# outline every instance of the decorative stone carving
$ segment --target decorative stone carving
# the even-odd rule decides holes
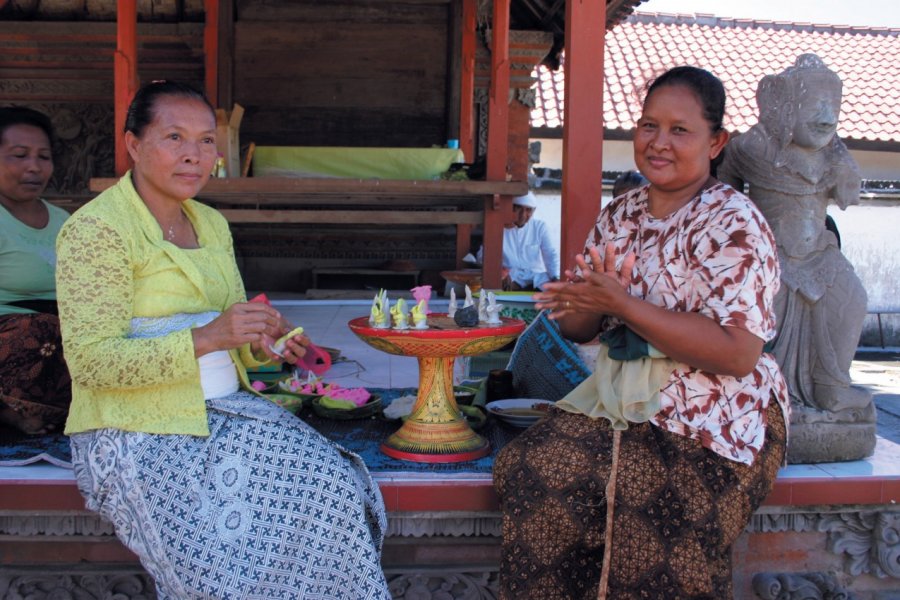
[[[535,108],[536,102],[536,91],[532,88],[516,88],[515,91],[514,96],[517,101],[531,109]]]
[[[866,315],[867,295],[853,268],[838,248],[835,236],[825,228],[826,207],[833,202],[843,209],[859,201],[860,177],[857,165],[836,133],[842,93],[842,80],[814,54],[803,54],[781,74],[764,76],[758,87],[759,123],[729,144],[717,176],[739,189],[749,183],[749,194],[768,220],[775,234],[782,271],[782,284],[775,301],[779,332],[772,350],[787,381],[793,409],[788,458],[793,464],[855,460],[872,454],[875,444],[875,410],[870,391],[851,385],[849,371]]]
[[[502,525],[499,515],[492,515],[481,517],[462,516],[458,518],[436,518],[432,515],[422,514],[417,516],[414,514],[410,516],[389,516],[386,534],[389,537],[432,537],[441,536],[462,537],[467,536],[500,538],[502,534]]]
[[[821,515],[817,513],[788,513],[766,514],[756,513],[751,519],[748,530],[752,532],[757,532],[766,533],[792,531],[793,532],[803,532],[816,531],[820,521]]]
[[[828,550],[836,554],[847,553],[846,564],[847,571],[854,576],[864,573],[870,573],[880,578],[890,578],[900,579],[900,513],[892,512],[879,512],[877,513],[846,513],[824,516],[818,526],[819,531],[828,532]]]
[[[61,600],[73,598],[80,600],[156,600],[156,594],[152,579],[144,573],[129,573],[113,575],[90,574],[66,575],[48,574],[46,570],[29,573],[10,573],[0,572],[0,597],[9,600]]]
[[[887,578],[900,579],[900,511],[849,512],[834,513],[812,513],[756,514],[751,520],[748,530],[752,532],[802,532],[819,531],[827,534],[826,550],[836,555],[845,555],[845,572],[853,576],[870,574],[882,579]]]
[[[804,573],[800,574],[780,573],[761,573],[754,576],[752,581],[753,589],[757,597],[766,600],[849,600],[851,596],[839,583],[834,576],[824,573]]]
[[[388,575],[388,581],[389,589],[394,600],[494,600],[498,594],[498,571],[483,571],[481,572],[453,573],[446,572],[405,574],[393,576]]]

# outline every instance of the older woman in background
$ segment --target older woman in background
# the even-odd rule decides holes
[[[71,398],[70,379],[63,356],[56,302],[55,277],[57,234],[70,214],[40,198],[53,174],[52,127],[49,118],[40,112],[24,107],[2,107],[0,111],[0,422],[29,434],[42,433],[60,428],[65,421]]]

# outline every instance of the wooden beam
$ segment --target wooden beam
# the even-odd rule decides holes
[[[217,209],[231,223],[274,223],[323,224],[405,225],[456,225],[461,224],[474,225],[482,223],[481,212],[397,211],[376,210],[368,211],[340,210],[267,210],[245,209]]]
[[[562,269],[574,267],[574,256],[581,253],[591,225],[596,221],[602,192],[603,87],[604,46],[606,15],[606,3],[588,0],[574,0],[566,3],[565,78],[565,95],[563,145],[563,173],[561,210],[561,265]]]
[[[366,196],[382,198],[401,197],[482,197],[486,195],[521,195],[527,192],[527,184],[523,182],[465,180],[455,181],[431,180],[424,181],[334,178],[254,177],[244,178],[211,178],[197,197],[222,199],[230,194],[237,197],[251,195],[278,196],[285,198],[317,195],[324,196]],[[115,184],[117,178],[91,178],[89,184],[90,192],[101,192]]]
[[[218,62],[219,56],[218,52],[219,24],[219,0],[204,0],[205,17],[204,28],[204,42],[203,40],[205,75],[205,95],[214,108],[218,108]]]
[[[116,174],[122,176],[130,167],[130,160],[124,144],[124,129],[128,106],[138,89],[137,24],[137,9],[135,0],[117,0],[117,46],[114,62],[114,112],[115,166]]]
[[[491,32],[491,78],[489,92],[489,102],[487,156],[487,179],[493,181],[506,181],[508,169],[510,70],[509,51],[510,0],[494,0],[493,25]],[[512,220],[512,196],[496,195],[486,200],[485,213],[484,236],[483,288],[499,289],[501,284],[502,236],[504,225]]]

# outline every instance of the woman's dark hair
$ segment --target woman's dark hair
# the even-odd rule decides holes
[[[155,108],[160,97],[167,96],[175,96],[200,100],[208,106],[211,112],[215,115],[215,110],[204,94],[191,86],[180,82],[162,80],[164,81],[154,81],[141,87],[134,97],[127,111],[124,130],[132,132],[136,137],[141,137],[146,127],[153,121]]]
[[[8,128],[17,125],[28,125],[40,128],[46,135],[52,146],[54,139],[54,132],[51,121],[46,115],[36,110],[30,108],[19,106],[12,106],[8,107],[0,107],[0,140]]]
[[[697,97],[703,110],[703,116],[710,123],[712,132],[716,133],[723,129],[723,122],[726,96],[723,84],[715,75],[701,68],[690,66],[679,66],[668,70],[653,81],[649,87],[646,95],[647,99],[656,89],[666,86],[684,86],[691,90]]]
[[[617,197],[631,190],[644,185],[649,181],[638,171],[634,170],[630,170],[622,173],[618,176],[614,182],[612,190],[613,197]]]

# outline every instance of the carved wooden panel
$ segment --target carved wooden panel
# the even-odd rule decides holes
[[[445,144],[447,137],[447,80],[449,9],[446,3],[339,3],[301,2],[285,3],[269,1],[239,5],[235,34],[234,99],[246,108],[241,133],[242,144],[250,141],[264,145],[387,146],[422,147]]]
[[[113,55],[116,44],[116,23],[54,21],[50,22],[0,21],[0,105],[25,105],[44,112],[51,118],[58,137],[54,158],[56,167],[47,193],[65,195],[87,193],[90,178],[114,175],[113,72]],[[202,27],[196,23],[162,24],[141,23],[138,28],[139,43],[138,48],[139,71],[144,80],[165,78],[176,79],[201,87],[203,80]],[[62,2],[46,3],[38,3],[59,18],[67,16]],[[18,9],[26,10],[25,3],[18,3]]]

